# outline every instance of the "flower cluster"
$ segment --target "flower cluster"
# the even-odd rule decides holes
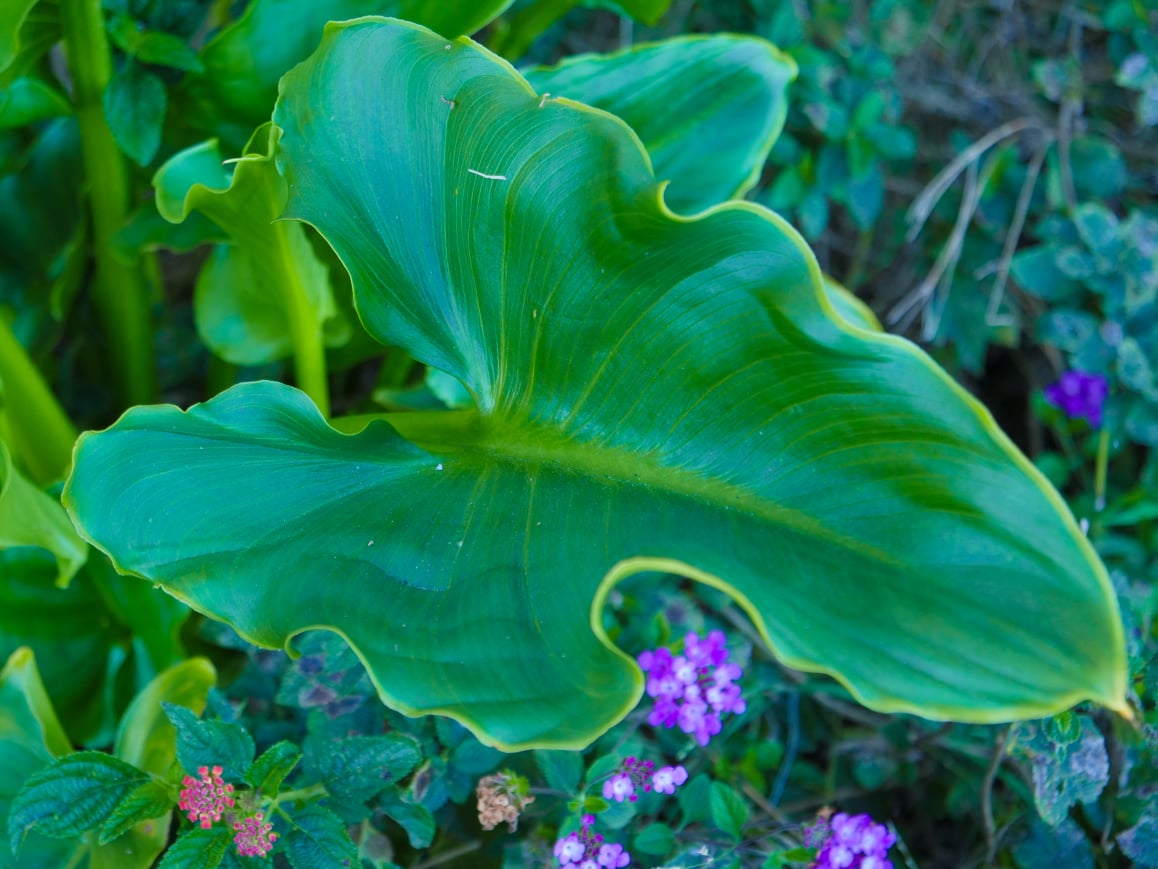
[[[200,766],[198,770],[199,779],[186,775],[183,780],[178,805],[181,810],[186,812],[190,821],[197,822],[202,829],[210,829],[214,823],[220,822],[228,810],[234,809],[235,803],[233,785],[225,783],[222,777],[223,769],[219,766]],[[277,836],[272,830],[272,824],[266,821],[261,811],[249,815],[229,811],[227,821],[235,830],[234,841],[240,855],[264,857],[272,848]]]
[[[484,830],[493,830],[499,823],[507,822],[510,832],[516,832],[520,813],[527,805],[533,802],[535,798],[527,793],[525,780],[514,774],[506,771],[480,778],[476,789],[477,803],[480,824]]]
[[[655,772],[652,761],[639,761],[633,757],[628,757],[623,764],[623,768],[604,783],[602,792],[605,799],[622,802],[626,799],[634,803],[638,797],[636,790],[640,787],[645,793],[653,789],[658,793],[673,794],[676,787],[686,782],[688,777],[686,769],[682,766],[666,766]]]
[[[180,793],[179,808],[187,813],[190,821],[199,822],[202,829],[209,829],[214,822],[220,821],[225,810],[234,807],[233,786],[223,782],[222,775],[223,769],[219,766],[210,767],[202,766],[198,768],[199,779],[186,775],[183,781],[184,786]]]
[[[683,655],[674,656],[667,648],[645,651],[638,658],[639,665],[648,675],[645,692],[656,701],[647,721],[653,726],[678,727],[695,738],[704,747],[722,728],[721,716],[729,712],[741,713],[747,708],[739,686],[734,683],[742,674],[741,667],[729,661],[722,631],[713,631],[702,641],[695,632],[686,634]]]
[[[1104,376],[1080,371],[1069,371],[1064,373],[1058,381],[1044,389],[1044,396],[1051,405],[1063,411],[1068,417],[1076,419],[1086,419],[1093,428],[1098,428],[1102,425],[1104,405],[1108,394],[1108,382]]]
[[[620,844],[604,844],[602,835],[593,833],[591,829],[595,821],[594,816],[589,814],[583,817],[580,832],[574,832],[556,842],[554,851],[559,867],[578,869],[621,869],[630,863],[630,855]]]
[[[868,814],[852,815],[838,813],[828,821],[822,821],[808,831],[807,843],[811,846],[821,846],[810,869],[894,869],[887,853],[896,840],[895,834],[882,824],[876,824]]]
[[[234,841],[240,855],[264,857],[272,848],[277,836],[272,830],[272,824],[264,821],[263,813],[259,811],[254,815],[234,822],[233,826],[235,831]]]

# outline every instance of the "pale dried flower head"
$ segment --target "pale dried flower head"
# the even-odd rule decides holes
[[[510,773],[502,772],[483,777],[478,783],[476,790],[480,825],[486,830],[492,830],[501,823],[506,822],[511,832],[516,831],[520,812],[535,799],[532,795],[521,793],[518,777]]]

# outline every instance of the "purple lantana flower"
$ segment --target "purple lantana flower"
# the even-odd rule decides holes
[[[688,778],[688,773],[682,765],[662,767],[652,775],[652,786],[655,792],[669,795],[674,794],[676,788],[686,782]]]
[[[839,812],[828,821],[823,821],[806,831],[806,841],[810,847],[819,846],[819,851],[809,869],[894,869],[887,853],[896,840],[895,834],[885,826],[877,823],[867,814],[851,815]]]
[[[1104,404],[1108,394],[1108,380],[1102,375],[1079,371],[1069,371],[1064,373],[1058,381],[1045,388],[1044,395],[1048,403],[1064,412],[1068,417],[1076,419],[1086,419],[1092,428],[1100,428],[1102,424]]]
[[[739,686],[734,683],[743,674],[740,666],[729,662],[725,635],[720,631],[712,631],[704,640],[694,632],[686,634],[683,655],[674,656],[666,647],[645,651],[638,658],[639,665],[647,674],[646,693],[656,701],[647,721],[653,726],[676,727],[693,736],[702,745],[707,745],[712,737],[721,731],[723,714],[742,713],[747,708]]]
[[[588,814],[583,816],[580,830],[558,840],[554,847],[554,854],[561,869],[622,869],[630,864],[630,855],[618,844],[604,843],[603,836],[592,832],[595,819],[594,815]]]

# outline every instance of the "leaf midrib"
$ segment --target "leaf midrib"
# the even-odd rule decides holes
[[[436,457],[451,460],[458,455],[467,460],[482,457],[501,464],[531,467],[547,467],[584,477],[676,495],[713,506],[721,510],[742,513],[765,523],[790,528],[801,536],[821,540],[873,561],[896,566],[896,558],[864,541],[835,531],[808,514],[776,504],[745,487],[663,462],[661,454],[636,452],[620,447],[608,447],[568,438],[547,426],[521,421],[503,420],[471,410],[461,411],[421,411],[376,415],[369,420],[384,420],[407,440]],[[366,427],[367,417],[352,417],[332,422],[338,429],[352,433]]]

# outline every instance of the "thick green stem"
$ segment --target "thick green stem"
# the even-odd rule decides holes
[[[329,391],[322,322],[317,309],[295,269],[290,267],[285,269],[286,279],[286,311],[289,321],[297,386],[312,399],[324,416],[330,417]],[[293,231],[302,231],[299,225],[284,222],[274,224],[283,260],[286,264],[294,262],[287,233]]]
[[[8,423],[11,450],[22,462],[35,482],[42,485],[62,478],[69,470],[77,432],[27,353],[4,320],[0,318],[0,379],[3,385],[3,397]]]
[[[156,401],[157,389],[148,286],[139,262],[124,262],[115,255],[110,239],[124,224],[130,207],[130,188],[126,165],[104,117],[102,97],[112,73],[111,56],[104,28],[104,19],[100,0],[62,0],[62,22],[86,171],[96,264],[94,297],[109,344],[111,372],[122,401],[129,405]]]

